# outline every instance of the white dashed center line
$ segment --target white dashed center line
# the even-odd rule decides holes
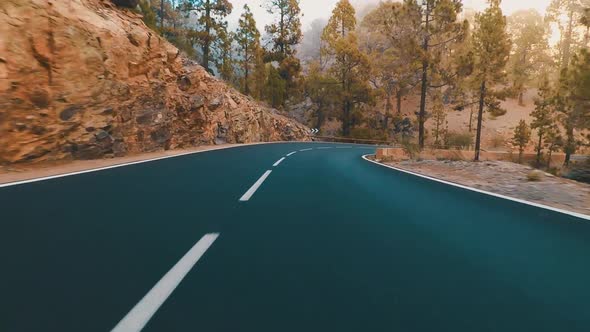
[[[288,157],[298,152],[296,151],[294,151],[286,155]]]
[[[240,199],[241,202],[249,201],[251,197],[252,197],[257,190],[271,173],[272,172],[271,170],[267,170],[252,186]]]
[[[278,166],[281,162],[285,160],[285,157],[282,158],[278,160],[278,161],[273,164],[273,168],[274,167]]]
[[[301,152],[309,151],[313,150],[313,148],[310,148],[306,149],[298,150]]]
[[[112,332],[137,332],[142,330],[151,318],[171,294],[193,267],[218,237],[219,233],[211,233],[204,236],[172,267],[141,300],[113,329]]]

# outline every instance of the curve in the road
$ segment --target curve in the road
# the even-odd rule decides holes
[[[515,202],[532,206],[538,208],[549,210],[568,215],[585,220],[590,220],[590,216],[575,212],[557,208],[542,204],[503,195],[467,186],[449,181],[444,180],[396,167],[378,162],[369,158],[371,155],[363,155],[362,158],[367,161],[380,166],[422,178],[438,182],[447,185],[491,196]]]
[[[573,216],[493,196],[374,165],[363,160],[364,151],[353,145],[291,143],[248,146],[113,168],[92,174],[64,176],[34,183],[7,186],[0,190],[3,218],[0,224],[0,261],[4,262],[0,280],[0,331],[104,331],[112,328],[146,297],[153,305],[132,320],[136,327],[145,324],[145,331],[191,330],[216,331],[412,331],[586,331],[590,320],[590,267],[586,262],[590,244],[590,225]],[[237,199],[267,170],[272,172],[247,203]],[[222,235],[206,252],[192,251],[197,240],[207,234]],[[150,296],[150,288],[166,296]],[[329,154],[319,147],[334,147]]]

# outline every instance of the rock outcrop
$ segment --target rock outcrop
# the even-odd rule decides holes
[[[307,139],[307,128],[241,94],[207,73],[203,68],[182,56],[176,48],[149,29],[134,11],[118,7],[108,0],[1,0],[0,5],[0,163],[68,159],[91,159],[150,151],[188,147],[197,145]]]

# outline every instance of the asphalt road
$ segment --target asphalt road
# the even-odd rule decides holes
[[[208,152],[15,186],[0,188],[0,331],[86,331],[136,331],[146,323],[144,331],[476,331],[588,331],[590,326],[590,223],[582,219],[434,182],[372,164],[360,158],[374,149],[351,145],[295,143],[251,146]]]

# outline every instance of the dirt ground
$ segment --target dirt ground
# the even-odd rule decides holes
[[[392,162],[387,164],[407,170],[491,192],[571,211],[584,214],[590,215],[590,185],[557,177],[547,173],[539,172],[540,176],[539,181],[531,181],[526,178],[534,171],[531,167],[513,163],[500,161],[475,163],[466,161],[426,161],[408,161],[396,163]]]

